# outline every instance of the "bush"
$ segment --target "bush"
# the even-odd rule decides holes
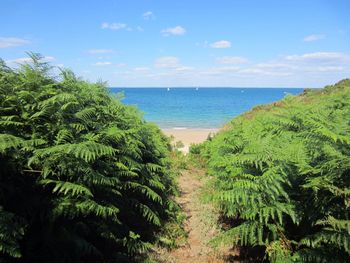
[[[18,70],[8,68],[4,62],[0,62],[0,252],[1,262],[127,262],[135,260],[135,256],[148,250],[151,246],[157,232],[171,213],[174,204],[170,198],[174,190],[173,175],[168,157],[168,140],[163,136],[158,128],[145,122],[137,110],[123,104],[109,94],[104,83],[89,83],[78,78],[70,70],[63,70],[59,76],[52,76],[51,66],[42,62],[39,55],[31,54],[32,62],[21,66]]]
[[[204,146],[204,144],[197,144],[193,143],[195,144],[191,144],[189,149],[189,153],[195,155],[196,155],[200,154],[203,150]]]
[[[251,112],[249,118],[239,117],[232,122],[230,127],[216,136],[207,146],[204,155],[208,157],[209,173],[215,177],[215,192],[212,196],[212,200],[218,203],[224,216],[232,221],[231,227],[212,242],[261,248],[265,256],[265,260],[271,262],[348,262],[350,257],[350,133],[350,86],[346,80],[324,90],[306,93],[299,97],[289,97],[283,101],[282,106],[268,107],[263,111]]]

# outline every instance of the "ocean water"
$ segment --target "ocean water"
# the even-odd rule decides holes
[[[198,90],[195,88],[165,88],[110,88],[112,93],[124,92],[124,97],[123,102],[126,104],[135,105],[143,112],[146,120],[156,123],[162,128],[174,128],[178,129],[193,128],[220,128],[227,122],[233,118],[257,105],[269,103],[282,99],[287,94],[299,94],[304,90],[300,88],[290,88],[286,89],[278,88],[199,88]]]

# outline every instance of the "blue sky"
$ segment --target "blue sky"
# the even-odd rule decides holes
[[[107,81],[110,86],[126,87],[141,86],[167,87],[182,86],[291,87],[320,87],[350,76],[350,0],[254,0],[221,0],[211,1],[187,0],[167,1],[163,0],[93,1],[68,1],[2,0],[0,22],[0,57],[11,66],[16,67],[16,62],[26,62],[26,51],[40,52],[54,65],[69,68],[84,78],[93,81],[100,79]]]

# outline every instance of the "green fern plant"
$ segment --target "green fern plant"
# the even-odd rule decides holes
[[[138,111],[132,107],[123,105],[119,100],[111,96],[103,83],[89,83],[78,78],[69,70],[61,70],[60,76],[52,76],[51,65],[43,63],[39,54],[29,54],[33,61],[23,65],[17,70],[8,68],[4,62],[0,61],[0,245],[0,254],[1,262],[127,262],[134,261],[136,256],[150,249],[156,238],[156,234],[172,214],[172,196],[175,190],[174,177],[169,158],[169,143],[158,128],[145,122]]]
[[[232,226],[216,238],[212,243],[217,244],[223,242],[235,245],[264,248],[264,261],[275,262],[331,262],[347,262],[350,257],[349,245],[350,241],[349,231],[350,217],[349,209],[350,163],[350,125],[348,118],[350,111],[350,85],[343,81],[325,90],[310,91],[299,96],[284,98],[282,106],[268,107],[264,110],[258,109],[251,112],[248,119],[244,115],[232,121],[229,128],[215,136],[212,140],[205,143],[201,154],[206,156],[210,175],[215,176],[214,191],[211,198],[221,209],[224,216],[231,220]]]

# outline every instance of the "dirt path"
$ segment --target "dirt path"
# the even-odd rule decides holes
[[[184,170],[178,181],[181,192],[181,194],[176,200],[182,208],[186,216],[185,225],[185,229],[188,234],[187,245],[171,251],[167,262],[184,263],[219,263],[224,262],[210,246],[208,243],[214,236],[217,232],[216,225],[217,215],[211,205],[205,204],[201,201],[201,190],[208,178],[204,176],[204,171],[192,168],[194,169]]]
[[[207,176],[205,176],[205,171],[197,168],[189,168],[188,170],[184,170],[178,180],[180,191],[180,196],[176,198],[176,202],[180,205],[186,217],[184,224],[184,228],[188,235],[186,244],[170,251],[161,249],[156,252],[156,262],[169,263],[241,263],[233,259],[237,255],[236,251],[232,250],[229,248],[223,248],[219,251],[213,249],[209,243],[219,232],[218,225],[218,213],[214,207],[209,203],[203,202],[203,193],[205,184],[211,179]]]

